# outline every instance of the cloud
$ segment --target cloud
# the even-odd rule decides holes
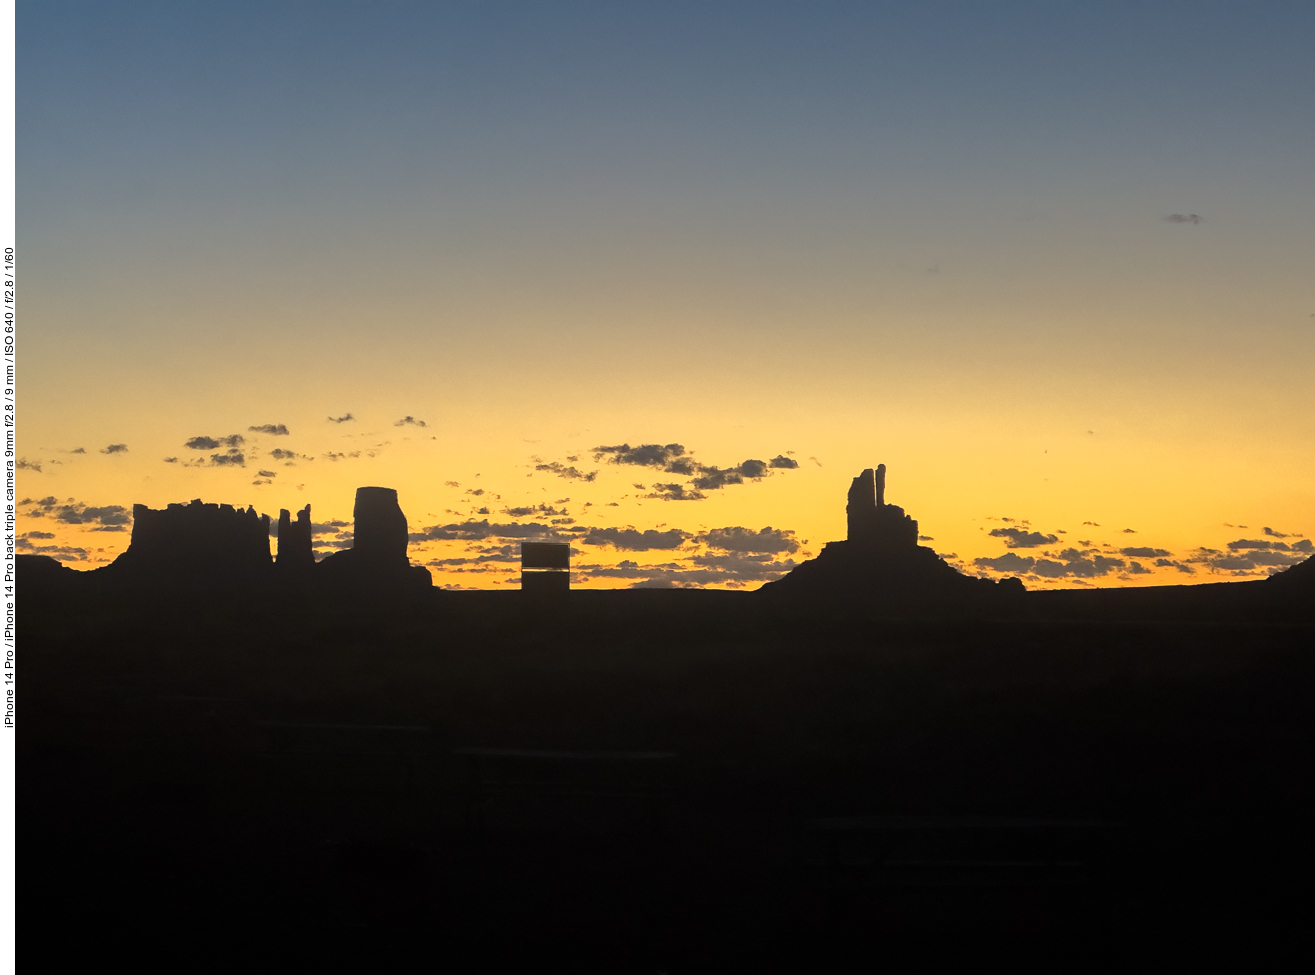
[[[289,435],[289,431],[285,424],[265,424],[263,425],[255,425],[247,427],[249,432],[263,433],[276,436]]]
[[[469,520],[465,522],[427,528],[409,535],[409,539],[416,542],[462,540],[468,541],[495,538],[521,539],[528,538],[543,538],[557,540],[568,540],[574,538],[574,534],[564,535],[561,529],[537,522],[523,523],[491,523],[486,519],[478,521]]]
[[[645,444],[632,448],[627,442],[619,445],[594,447],[593,452],[595,461],[601,461],[605,458],[611,464],[644,466],[665,469],[674,461],[686,455],[686,449],[682,444],[674,443],[665,445],[653,444]]]
[[[1089,525],[1095,527],[1100,527],[1100,524],[1093,521],[1085,521],[1081,524],[1085,525]]]
[[[504,509],[504,513],[514,518],[527,517],[533,515],[556,516],[564,516],[568,514],[568,510],[555,508],[545,504]]]
[[[768,555],[758,555],[735,552],[737,553],[695,555],[688,560],[706,571],[714,571],[720,573],[722,577],[711,581],[727,582],[734,581],[743,583],[753,581],[765,581],[777,578],[794,567],[796,563],[792,560],[775,561]]]
[[[795,566],[793,561],[774,562],[765,557],[756,558],[742,555],[698,555],[688,563],[666,563],[654,565],[643,565],[631,560],[624,560],[614,565],[579,565],[574,571],[584,578],[617,578],[634,580],[633,588],[695,587],[708,584],[719,583],[738,588],[752,582],[766,581],[777,578]]]
[[[70,453],[75,454],[85,454],[87,450],[83,447],[79,447],[70,451]]]
[[[789,457],[782,455],[777,456],[769,461],[769,466],[774,469],[798,469],[799,463],[795,460]]]
[[[257,473],[259,477],[269,478],[273,478],[276,476],[276,472],[272,472],[263,470],[259,470]]]
[[[349,523],[344,521],[332,521],[323,523],[312,523],[311,528],[311,535],[337,535],[350,537],[353,533],[349,531],[344,533],[342,529],[349,527]]]
[[[1059,540],[1056,535],[1048,535],[1038,532],[1030,532],[1020,528],[996,528],[987,533],[992,537],[998,537],[1004,539],[1006,547],[1011,549],[1020,548],[1034,548],[1057,543]]]
[[[1176,224],[1200,224],[1204,219],[1196,214],[1179,214],[1175,213],[1164,217],[1164,221]]]
[[[187,441],[183,446],[195,450],[214,450],[221,447],[236,448],[245,443],[245,438],[239,434],[234,434],[226,437],[214,438],[206,436],[196,436]]]
[[[643,496],[646,498],[681,501],[694,501],[706,499],[706,495],[697,490],[688,490],[686,485],[678,483],[659,483],[653,485],[654,492]],[[617,503],[613,502],[609,504],[615,505]]]
[[[422,420],[418,420],[409,415],[397,421],[393,424],[395,427],[410,426],[414,426],[423,428],[427,426],[426,422]]]
[[[52,533],[37,531],[31,531],[23,533],[23,538],[48,539],[52,539],[56,536]]]
[[[21,458],[17,462],[16,467],[20,470],[31,470],[37,473],[42,473],[42,468],[40,462],[31,462]]]
[[[286,460],[293,459],[297,456],[294,451],[276,448],[269,452],[269,456],[279,460]]]
[[[995,558],[981,557],[974,559],[974,564],[981,568],[989,569],[994,571],[1019,574],[1029,572],[1035,564],[1036,560],[1029,557],[1020,556],[1012,552],[1008,552]]]
[[[163,459],[163,463],[178,463],[179,461],[178,457],[174,456],[172,457],[167,457]]]
[[[100,453],[110,455],[128,452],[128,445],[120,443],[118,444],[111,444],[101,449]]]
[[[353,421],[357,418],[350,412],[339,417],[328,417],[327,420],[332,423],[339,424],[346,422]]]
[[[1089,558],[1088,553],[1073,549],[1065,549],[1058,556],[1065,562],[1060,562],[1049,559],[1038,559],[1032,569],[1033,574],[1047,578],[1089,578],[1107,575],[1113,570],[1125,568],[1126,564],[1124,560],[1098,555]]]
[[[1290,536],[1288,534],[1279,532],[1265,525],[1262,530],[1264,535],[1271,537],[1282,539]]]
[[[1166,557],[1171,555],[1172,553],[1166,550],[1148,547],[1127,547],[1119,550],[1120,554],[1131,557],[1138,558],[1145,558]]]
[[[1291,546],[1292,550],[1302,552],[1308,555],[1315,551],[1315,547],[1309,539],[1302,539]]]
[[[1138,533],[1136,530],[1129,528],[1124,528],[1121,533],[1128,534],[1133,534]]]
[[[212,454],[210,457],[210,465],[220,467],[230,466],[245,467],[245,454],[236,449],[232,449],[226,454]]]
[[[1129,574],[1135,575],[1138,574],[1152,574],[1152,570],[1144,567],[1137,561],[1134,560],[1130,562],[1127,570]]]
[[[1154,563],[1157,567],[1166,568],[1173,568],[1182,573],[1187,574],[1194,574],[1195,570],[1192,566],[1170,559],[1160,558]]]
[[[1227,548],[1234,552],[1245,550],[1261,550],[1290,551],[1293,547],[1282,541],[1270,541],[1262,539],[1238,539],[1227,543]]]
[[[79,561],[88,561],[88,552],[85,548],[60,545],[34,545],[24,537],[15,541],[16,548],[25,552],[50,556],[64,560]]]
[[[798,551],[800,546],[792,530],[779,530],[769,527],[765,527],[756,532],[743,527],[734,526],[712,529],[699,535],[698,540],[710,548],[728,552],[772,554],[785,552],[792,554]]]
[[[742,484],[746,478],[756,481],[768,475],[768,464],[760,460],[750,459],[733,468],[722,469],[712,466],[699,466],[699,475],[691,482],[697,490],[713,490],[732,485]]]
[[[1114,570],[1127,568],[1125,560],[1098,555],[1094,555],[1090,552],[1070,548],[1060,552],[1057,559],[1024,557],[1012,552],[993,558],[978,558],[973,561],[977,567],[993,571],[1035,575],[1045,578],[1068,578],[1076,580],[1107,575]]]
[[[599,472],[595,471],[585,474],[573,466],[567,467],[558,462],[536,464],[535,470],[541,472],[548,472],[563,478],[593,482]]]
[[[128,509],[121,505],[92,506],[70,499],[68,503],[60,504],[51,496],[34,503],[43,510],[31,512],[31,516],[40,516],[48,513],[61,523],[75,525],[98,523],[105,526],[120,526],[128,524],[132,520]]]
[[[689,533],[676,529],[661,531],[652,529],[641,531],[631,528],[590,528],[581,541],[590,545],[608,545],[620,550],[634,551],[667,550],[677,549],[691,537]]]

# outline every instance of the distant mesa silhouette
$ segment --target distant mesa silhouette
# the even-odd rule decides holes
[[[848,492],[847,515],[848,539],[827,543],[817,557],[804,562],[782,578],[762,587],[762,592],[778,599],[867,604],[886,608],[902,606],[922,612],[933,606],[974,605],[1016,598],[1026,591],[1021,581],[1013,577],[998,582],[967,576],[954,569],[932,550],[918,545],[918,523],[900,507],[885,502],[886,468],[882,463],[874,469],[866,469],[854,478]]]
[[[354,512],[353,547],[330,555],[318,564],[319,574],[329,581],[374,588],[400,586],[405,587],[428,587],[433,583],[428,569],[422,566],[412,566],[407,558],[408,523],[400,507],[396,490],[391,488],[367,486],[357,488]]]
[[[245,510],[226,504],[204,503],[198,498],[187,504],[170,504],[163,510],[152,509],[143,504],[133,505],[133,525],[129,548],[110,565],[98,571],[119,579],[140,579],[163,585],[197,582],[236,582],[267,578],[272,564],[269,543],[269,515],[257,515],[253,506]]]
[[[357,489],[353,548],[314,562],[309,504],[300,510],[294,520],[288,510],[280,510],[276,559],[270,555],[270,517],[256,512],[198,500],[157,510],[134,504],[132,533],[128,549],[108,566],[89,573],[118,583],[169,589],[196,587],[248,587],[284,583],[315,587],[348,585],[369,590],[410,590],[433,585],[427,568],[410,564],[407,555],[407,522],[393,488],[365,487]],[[44,578],[51,572],[45,565],[30,571]]]
[[[285,575],[296,574],[303,575],[313,569],[315,563],[312,546],[312,536],[309,503],[297,513],[296,522],[292,521],[290,513],[287,509],[280,509],[278,528],[276,565],[280,573]]]

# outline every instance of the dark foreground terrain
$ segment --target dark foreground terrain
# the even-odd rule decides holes
[[[1065,971],[1096,962],[1136,966],[1237,954],[1252,968],[1307,954],[1312,853],[1312,626],[1300,602],[1283,613],[1217,611],[1227,598],[1167,596],[1158,606],[1037,596],[1001,618],[897,620],[872,614],[773,609],[756,595],[671,591],[576,593],[554,604],[507,595],[424,592],[398,599],[219,591],[184,596],[31,585],[23,591],[19,803],[21,956],[28,971],[125,962],[142,971],[208,968],[513,971],[547,968],[612,972],[909,970],[950,958],[983,965],[995,959]]]

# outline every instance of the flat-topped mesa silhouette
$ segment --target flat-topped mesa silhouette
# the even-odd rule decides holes
[[[1001,597],[1022,595],[1024,586],[1017,578],[997,582],[963,575],[929,548],[918,545],[918,524],[901,507],[884,502],[886,467],[879,464],[854,478],[849,490],[847,507],[848,539],[827,543],[818,557],[804,562],[784,577],[761,588],[770,598],[801,599],[813,603],[863,604],[897,612],[923,612],[935,607],[974,607],[980,609],[995,604]]]
[[[101,571],[111,578],[144,578],[156,584],[185,585],[191,582],[238,582],[263,580],[270,574],[269,515],[257,515],[253,506],[245,510],[226,504],[204,503],[197,498],[186,505],[174,503],[161,510],[152,509],[143,504],[133,505],[133,528],[128,549]]]
[[[407,554],[408,526],[406,518],[400,507],[396,490],[391,488],[367,486],[357,489],[354,510],[353,547],[326,557],[317,566],[319,578],[331,582],[378,588],[405,588],[433,586],[428,568],[410,565]]]
[[[315,563],[312,547],[312,535],[309,503],[297,513],[296,522],[292,521],[290,513],[287,509],[280,509],[278,525],[276,565],[280,574],[303,573],[312,569]]]

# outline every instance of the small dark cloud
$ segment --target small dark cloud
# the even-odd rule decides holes
[[[1182,573],[1187,574],[1195,574],[1195,569],[1191,566],[1175,560],[1161,558],[1156,560],[1155,566],[1163,568],[1173,568]]]
[[[272,472],[263,470],[259,470],[257,473],[259,477],[272,478],[276,476],[276,472]]]
[[[1123,569],[1126,565],[1124,560],[1100,555],[1090,556],[1089,553],[1073,549],[1065,549],[1058,555],[1063,562],[1043,558],[1038,560],[1031,570],[1033,574],[1047,578],[1089,578],[1103,576],[1117,569]]]
[[[87,450],[83,447],[79,447],[70,451],[70,453],[75,454],[85,454]]]
[[[481,489],[468,489],[464,492],[466,495],[477,496],[481,496],[486,493],[484,489],[480,488]]]
[[[559,540],[571,539],[571,535],[562,535],[560,530],[549,525],[536,522],[498,524],[485,519],[479,521],[469,520],[465,522],[427,528],[410,535],[411,541],[439,541],[462,540],[468,541],[492,538],[520,539],[531,538],[543,538]]]
[[[540,463],[535,466],[535,471],[551,473],[563,478],[588,482],[594,481],[597,475],[597,471],[585,473],[572,466],[565,466],[558,462]]]
[[[1293,543],[1291,547],[1293,551],[1300,551],[1308,555],[1315,551],[1315,546],[1310,539],[1302,539],[1297,542]]]
[[[183,446],[195,450],[214,450],[222,447],[235,448],[239,447],[245,443],[245,438],[239,434],[234,434],[229,436],[216,438],[205,436],[196,436],[187,441]]]
[[[797,469],[799,465],[798,461],[784,455],[779,455],[773,458],[768,462],[770,467],[774,469]]]
[[[1085,521],[1081,524],[1096,527],[1100,527],[1100,524],[1093,521]]]
[[[445,482],[445,486],[452,488],[460,488],[460,482],[450,480]]]
[[[1270,549],[1279,550],[1288,550],[1289,546],[1283,542],[1273,542],[1263,539],[1244,539],[1227,542],[1227,547],[1232,551],[1255,549],[1260,550]]]
[[[643,466],[665,469],[670,463],[686,454],[686,447],[677,443],[663,445],[655,444],[645,444],[632,448],[627,442],[619,445],[594,447],[593,452],[595,461],[606,461],[613,464]]]
[[[720,573],[720,577],[706,580],[727,583],[744,583],[756,581],[766,581],[778,578],[797,564],[792,560],[775,561],[769,554],[754,554],[739,552],[722,554],[706,554],[692,556],[688,561],[704,571]]]
[[[1136,530],[1129,528],[1124,528],[1121,533],[1128,534],[1136,534],[1137,532]]]
[[[998,537],[1004,539],[1006,547],[1011,549],[1022,548],[1034,548],[1057,543],[1059,540],[1056,535],[1048,535],[1038,532],[1030,532],[1022,528],[1000,528],[991,530],[988,534],[992,537]]]
[[[293,459],[297,456],[294,451],[276,448],[269,452],[269,455],[277,460],[288,460]]]
[[[245,467],[245,457],[244,453],[236,449],[231,449],[227,454],[212,454],[209,459],[211,466],[222,467],[227,467],[232,466],[241,467]]]
[[[101,449],[100,453],[110,455],[124,453],[128,452],[128,445],[120,443],[118,444],[111,444]]]
[[[33,462],[20,458],[17,462],[16,467],[20,470],[30,470],[38,473],[42,473],[42,467],[40,462]]]
[[[1283,538],[1290,537],[1285,533],[1279,532],[1267,526],[1262,528],[1263,534],[1270,537],[1282,539]]]
[[[582,540],[585,544],[596,545],[608,545],[618,549],[630,551],[669,550],[678,548],[690,537],[689,533],[676,529],[661,531],[651,529],[642,531],[631,528],[591,528],[584,536]]]
[[[412,416],[408,415],[392,424],[396,427],[409,426],[421,427],[422,428],[427,426],[426,422],[422,420],[418,420]]]
[[[823,466],[821,462],[814,456],[810,456],[808,459],[812,461],[819,467]]]
[[[100,524],[106,526],[121,526],[127,524],[132,520],[127,508],[119,505],[92,506],[70,499],[68,503],[62,504],[52,503],[56,500],[52,497],[38,502],[44,513],[50,513],[57,521],[67,524]]]
[[[1132,560],[1129,564],[1126,571],[1131,575],[1144,574],[1152,574],[1152,570],[1144,567],[1139,562]]]
[[[990,569],[997,572],[1021,574],[1029,572],[1035,563],[1035,559],[1018,555],[1012,552],[1008,552],[1003,555],[991,558],[985,557],[976,558],[973,563],[980,568]]]
[[[22,537],[30,539],[51,539],[55,537],[53,533],[37,531],[24,532]]]
[[[289,435],[289,431],[285,424],[266,424],[249,426],[248,431],[251,432],[262,433],[277,436]]]
[[[792,530],[778,530],[768,526],[757,531],[737,526],[712,529],[699,535],[698,540],[710,548],[728,552],[751,553],[759,554],[796,553],[800,546]]]
[[[89,553],[85,548],[60,545],[34,545],[26,539],[20,537],[15,543],[17,549],[28,553],[45,555],[62,560],[75,561],[88,561]]]
[[[557,509],[545,504],[534,506],[525,506],[504,509],[504,513],[514,518],[528,517],[533,515],[554,516],[563,516],[569,513],[563,509]]]
[[[1145,558],[1166,557],[1172,555],[1169,551],[1161,549],[1148,547],[1127,547],[1119,550],[1120,554],[1135,558]]]
[[[353,421],[356,419],[353,414],[348,413],[338,417],[328,417],[327,420],[332,423],[339,424],[346,422]]]
[[[1176,224],[1199,224],[1204,221],[1198,214],[1179,214],[1175,213],[1164,217],[1164,221]]]
[[[167,457],[163,459],[163,463],[178,463],[179,461],[178,457],[174,456],[172,457]]]
[[[659,483],[653,485],[654,491],[643,497],[663,500],[686,501],[694,501],[706,499],[706,495],[696,490],[689,490],[686,485],[678,483]],[[611,502],[610,505],[616,506],[616,502]]]

